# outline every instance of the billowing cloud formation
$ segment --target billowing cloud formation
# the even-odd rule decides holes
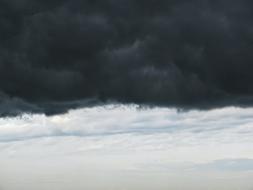
[[[252,63],[253,59],[252,48],[253,39],[252,35],[253,3],[249,0],[183,0],[161,1],[109,0],[75,0],[34,1],[30,0],[1,0],[0,6],[0,115],[16,114],[24,112],[44,112],[48,114],[64,112],[68,109],[87,105],[80,102],[92,99],[96,102],[115,101],[126,103],[131,103],[186,107],[190,106],[251,105],[253,92]]]
[[[148,136],[153,134],[168,134],[170,138],[165,138],[167,142],[163,143],[169,146],[175,142],[178,143],[183,139],[188,142],[185,144],[191,144],[191,140],[192,136],[204,134],[203,138],[207,141],[224,141],[228,140],[232,142],[234,141],[247,140],[251,139],[253,128],[253,108],[246,109],[230,107],[205,111],[200,111],[194,110],[187,112],[178,113],[176,109],[161,108],[143,109],[139,109],[137,105],[126,106],[120,105],[108,105],[82,109],[73,110],[66,114],[48,117],[40,114],[31,116],[27,115],[8,119],[4,118],[0,118],[0,142],[25,140],[37,138],[56,137],[67,137],[71,136],[84,137],[95,137],[126,134],[145,134]]]

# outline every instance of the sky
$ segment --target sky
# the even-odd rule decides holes
[[[253,108],[228,107],[204,111],[194,110],[180,112],[176,109],[158,107],[147,109],[141,108],[137,105],[118,105],[112,104],[110,105],[72,110],[62,115],[47,116],[42,114],[30,115],[24,115],[20,117],[0,119],[0,190],[53,189],[77,189],[106,190],[117,189],[150,190],[157,189],[161,190],[174,189],[199,190],[203,189],[218,190],[236,190],[240,189],[251,190],[253,186],[252,178],[253,174],[253,142],[252,138],[253,132]]]
[[[252,190],[253,164],[252,138],[253,132],[253,63],[252,45],[253,41],[253,2],[248,0],[69,0],[0,0],[0,190],[28,190],[32,189],[45,190],[83,189],[94,190],[169,190],[209,190]]]

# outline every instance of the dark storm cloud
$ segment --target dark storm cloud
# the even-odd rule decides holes
[[[253,24],[253,2],[249,0],[160,0],[139,1],[131,0],[74,0],[0,0],[0,115],[16,114],[24,112],[44,112],[49,114],[60,113],[69,109],[87,105],[82,102],[98,102],[115,101],[125,103],[131,103],[186,107],[194,107],[228,105],[251,105],[253,96]]]

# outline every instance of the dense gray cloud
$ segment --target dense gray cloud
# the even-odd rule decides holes
[[[91,101],[97,103],[112,101],[142,104],[187,107],[210,107],[228,105],[252,105],[253,91],[252,60],[253,28],[251,23],[253,16],[253,2],[249,0],[183,0],[161,1],[109,0],[78,0],[74,1],[66,0],[35,0],[1,0],[0,6],[0,115],[14,115],[24,112],[44,112],[48,114],[62,113],[69,109],[88,105],[84,102]]]

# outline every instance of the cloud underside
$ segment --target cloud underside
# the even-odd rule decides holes
[[[25,112],[43,113],[52,114],[65,112],[71,108],[87,106],[87,102],[103,103],[109,101],[154,105],[184,107],[203,107],[207,108],[228,105],[236,105],[247,106],[252,105],[253,86],[252,63],[253,59],[252,48],[253,39],[252,34],[253,3],[249,0],[227,0],[211,1],[207,0],[155,1],[114,0],[102,1],[82,1],[58,0],[54,1],[10,0],[1,0],[0,8],[0,115],[15,115]]]

